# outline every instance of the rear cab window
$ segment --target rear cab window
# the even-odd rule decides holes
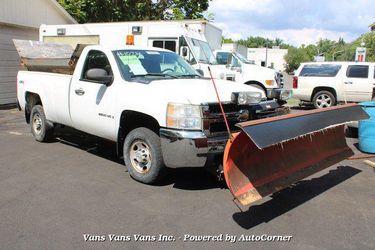
[[[301,77],[335,77],[341,69],[341,65],[337,64],[308,64],[304,65],[299,75]]]
[[[346,75],[349,78],[368,78],[369,76],[369,66],[367,65],[349,65],[347,70]]]

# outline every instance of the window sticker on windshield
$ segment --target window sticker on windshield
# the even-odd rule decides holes
[[[144,57],[141,53],[135,52],[117,52],[117,54],[124,65],[128,65],[131,73],[135,75],[147,74],[147,72],[144,68],[140,60],[140,59],[144,59]]]
[[[121,52],[117,52],[117,54],[123,63],[127,65],[130,64],[141,64],[140,59],[144,59],[144,57],[141,53],[137,52],[125,52],[119,51]]]

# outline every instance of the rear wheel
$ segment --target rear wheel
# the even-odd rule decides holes
[[[313,103],[315,107],[317,109],[329,107],[336,105],[336,99],[332,93],[328,91],[319,91],[314,95],[313,99]]]
[[[140,182],[148,184],[151,184],[161,180],[164,175],[165,169],[162,154],[160,139],[158,135],[154,132],[146,128],[142,127],[133,130],[126,136],[123,149],[124,157],[125,164],[131,177]]]
[[[46,142],[52,139],[53,137],[53,124],[47,120],[42,106],[40,105],[35,105],[32,109],[30,117],[31,117],[30,123],[31,127],[31,131],[35,139],[36,140],[40,142]]]

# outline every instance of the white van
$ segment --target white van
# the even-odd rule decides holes
[[[375,63],[363,62],[309,62],[307,63],[302,63],[295,73],[293,80],[293,92],[295,98],[308,103],[313,103],[316,108],[322,108],[336,105],[339,102],[356,102],[371,101],[373,89],[375,86],[375,74],[374,70]]]

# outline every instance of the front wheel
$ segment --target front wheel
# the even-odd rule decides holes
[[[131,177],[140,182],[147,184],[152,184],[156,182],[161,180],[164,175],[165,169],[162,154],[160,139],[158,135],[154,132],[146,128],[142,127],[133,130],[126,136],[123,147],[124,159],[125,164]]]
[[[328,91],[320,91],[316,93],[313,98],[313,103],[316,109],[324,108],[334,106],[336,105],[336,99],[332,93]]]

